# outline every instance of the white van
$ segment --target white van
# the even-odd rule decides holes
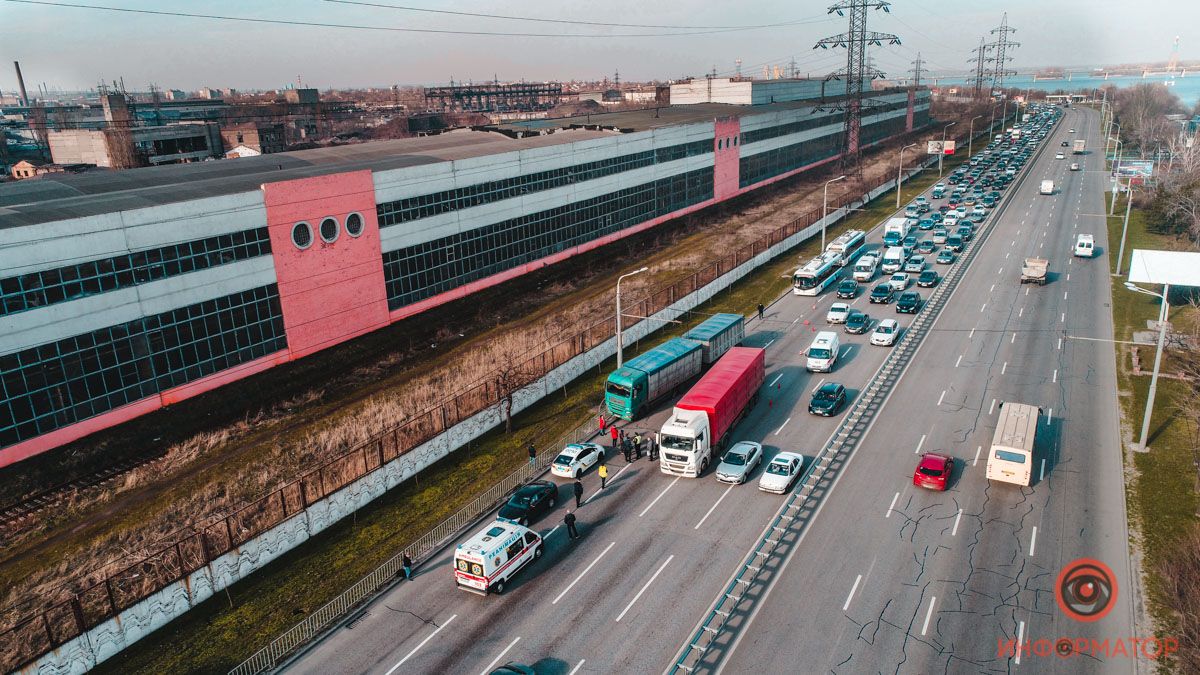
[[[853,272],[853,279],[860,282],[867,282],[873,279],[878,265],[877,258],[873,255],[864,255],[856,262]]]
[[[837,332],[823,331],[818,333],[806,353],[807,359],[806,366],[807,372],[832,372],[837,361],[840,348],[839,338]]]
[[[542,556],[545,544],[539,534],[517,523],[503,519],[498,519],[457,547],[454,554],[454,576],[458,588],[485,595],[489,593],[501,594],[512,577],[525,566]]]
[[[899,246],[888,247],[884,254],[881,268],[884,273],[890,273],[895,272],[901,269],[907,257],[907,255],[903,247]]]
[[[1078,234],[1074,249],[1074,256],[1088,258],[1093,257],[1095,252],[1094,235],[1090,234]]]

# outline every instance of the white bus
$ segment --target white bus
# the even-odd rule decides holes
[[[1031,479],[1036,432],[1041,409],[1036,406],[1012,402],[1002,402],[996,430],[989,452],[986,470],[986,478],[992,481],[998,481],[1027,486],[1031,485]]]
[[[858,230],[848,230],[840,235],[827,246],[826,252],[838,252],[841,256],[841,263],[843,267],[852,263],[863,252],[866,241],[866,233]]]
[[[793,290],[796,295],[816,296],[827,287],[841,278],[842,271],[841,254],[836,252],[827,251],[807,263],[795,272],[793,279]]]

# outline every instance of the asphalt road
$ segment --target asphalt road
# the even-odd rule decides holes
[[[1060,564],[1081,555],[1099,557],[1115,569],[1120,588],[1128,588],[1112,348],[1104,342],[1056,342],[1064,330],[1091,337],[1111,337],[1105,258],[1067,263],[1075,231],[1092,231],[1104,247],[1103,218],[1077,215],[1098,212],[1103,186],[1099,173],[1066,174],[1066,163],[1043,154],[1008,209],[884,410],[752,622],[716,667],[731,672],[923,672],[1009,668],[996,654],[996,637],[1024,630],[1027,636],[1129,634],[1128,594],[1117,596],[1123,606],[1097,625],[1069,624],[1056,610],[1052,586]],[[645,458],[627,465],[610,451],[608,487],[601,491],[593,470],[584,477],[586,503],[577,512],[582,539],[571,543],[559,525],[570,498],[569,481],[561,480],[559,507],[534,525],[547,537],[546,556],[520,573],[502,596],[482,597],[455,589],[449,548],[422,566],[414,580],[397,585],[287,665],[296,673],[484,673],[509,661],[532,665],[541,673],[662,672],[786,498],[755,490],[761,466],[745,486],[719,485],[710,472],[697,480],[665,476]],[[767,391],[739,427],[737,437],[763,442],[768,459],[782,449],[813,456],[838,423],[806,413],[808,398],[821,381],[835,378],[855,395],[882,363],[888,348],[870,347],[865,336],[843,335],[843,357],[833,375],[805,373],[802,356],[834,298],[831,290],[816,298],[789,295],[748,326],[747,345],[767,347]],[[1047,458],[1046,474],[1030,489],[986,485],[982,460],[971,466],[975,446],[987,444],[996,415],[988,410],[991,398],[1038,403],[1055,411],[1039,437],[1039,458]],[[918,444],[966,459],[947,494],[914,491],[910,481]],[[1053,283],[1028,290],[1018,284],[1020,256],[1032,252],[1052,259]],[[1036,182],[1048,170],[1064,181],[1061,195],[1038,198]],[[853,302],[876,318],[911,319],[860,297]],[[656,430],[669,413],[669,402],[630,429]],[[1068,126],[1084,124],[1072,111],[1046,141],[1055,143]],[[1098,147],[1097,118],[1089,117],[1089,146]],[[937,597],[928,627],[922,625],[928,604]],[[1096,152],[1085,157],[1090,168],[1100,168]],[[841,609],[851,586],[857,586],[847,610]],[[1036,555],[1029,555],[1037,525]]]

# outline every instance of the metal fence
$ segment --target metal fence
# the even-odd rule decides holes
[[[433,438],[467,418],[503,403],[506,395],[502,378],[495,373],[483,377],[479,382],[332,459],[287,484],[226,514],[189,528],[175,540],[147,554],[127,558],[84,576],[86,581],[64,589],[58,596],[37,599],[43,608],[19,621],[6,621],[10,627],[0,632],[0,671],[12,671],[59,646],[171,584],[176,583],[245,542],[295,516],[303,510]],[[675,281],[647,291],[643,300],[629,303],[625,312],[630,316],[650,317],[685,296],[701,288],[821,219],[821,209],[815,209]],[[615,334],[615,316],[610,316],[561,339],[517,367],[533,381],[608,340]],[[830,212],[857,202],[860,196],[844,195],[829,200]],[[894,180],[884,177],[864,189],[870,191]],[[629,321],[626,330],[642,319]]]

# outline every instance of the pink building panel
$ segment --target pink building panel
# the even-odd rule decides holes
[[[721,201],[739,192],[740,165],[740,119],[736,117],[716,118],[714,125],[715,129],[714,150],[715,156],[714,179],[714,193],[715,201]]]

